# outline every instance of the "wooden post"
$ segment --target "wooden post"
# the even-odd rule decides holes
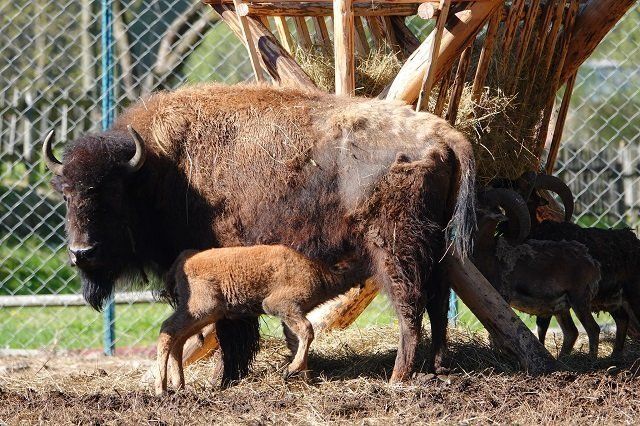
[[[274,20],[279,37],[282,44],[289,54],[294,54],[295,46],[285,17],[279,16],[275,16]]]
[[[522,368],[530,374],[541,374],[554,371],[558,366],[556,361],[538,340],[493,287],[469,260],[463,261],[452,255],[446,255],[443,262],[454,291],[479,320],[499,345],[504,349],[516,356]]]
[[[475,103],[479,102],[483,91],[495,43],[501,16],[501,10],[497,9],[491,16],[488,26],[483,47],[480,56],[474,79],[472,90],[472,98]]]
[[[375,47],[380,49],[385,43],[384,33],[381,27],[381,23],[378,17],[367,17],[367,22],[371,32]]]
[[[452,95],[449,102],[446,118],[452,126],[455,126],[459,106],[464,87],[466,76],[471,61],[471,57],[473,46],[472,42],[464,51],[460,58],[455,77]]]
[[[306,21],[304,17],[294,17],[293,19],[295,26],[299,45],[304,49],[311,49],[312,43],[310,35]]]
[[[552,174],[560,146],[567,115],[573,90],[577,75],[577,71],[569,80],[566,84],[566,86],[561,105],[556,122],[551,144],[550,149],[545,166],[545,172],[548,174]]]
[[[396,16],[392,16],[390,20],[398,42],[404,53],[408,56],[412,54],[420,45],[420,41],[411,31],[406,25],[405,22],[404,17]]]
[[[449,72],[445,73],[441,79],[439,91],[435,106],[433,113],[438,116],[442,116],[443,111],[445,103],[448,98],[448,94],[451,81],[452,73],[450,70]]]
[[[378,289],[373,279],[368,279],[363,286],[353,288],[346,293],[321,305],[308,314],[308,319],[313,325],[314,331],[317,332],[339,329],[344,329],[354,322],[357,318],[373,300],[378,293]]]
[[[450,13],[443,35],[435,69],[434,81],[438,81],[446,71],[450,70],[457,57],[471,41],[473,37],[484,24],[492,12],[499,6],[503,4],[503,0],[489,0],[483,1],[470,2],[466,9]],[[411,56],[405,63],[389,88],[386,98],[393,100],[401,100],[407,103],[413,103],[418,97],[425,74],[430,67],[431,49],[435,36],[433,31],[429,36]]]
[[[326,23],[324,17],[314,17],[313,20],[315,27],[316,36],[319,40],[320,43],[328,52],[331,48],[331,42],[328,31]]]
[[[354,51],[354,16],[351,6],[353,0],[335,0],[333,4],[334,38],[335,72],[335,86],[336,94],[341,95],[353,95],[355,91],[355,74]]]
[[[369,52],[369,47],[366,35],[362,21],[363,18],[359,16],[355,16],[354,19],[355,34],[356,34],[355,42],[356,50],[361,57],[366,57]]]
[[[522,32],[522,36],[518,46],[517,52],[515,69],[513,73],[515,77],[511,82],[510,87],[506,88],[505,93],[513,93],[517,88],[520,75],[525,58],[525,55],[529,52],[528,48],[530,40],[537,17],[540,3],[540,0],[532,0],[529,9],[526,13],[523,31]]]
[[[258,57],[253,40],[251,36],[251,32],[246,17],[241,16],[236,13],[240,26],[243,40],[249,53],[250,61],[257,82],[263,82],[264,78]],[[233,0],[235,10],[237,11],[239,0]]]
[[[593,52],[604,37],[636,2],[636,0],[589,0],[578,15],[572,33],[572,41],[567,54],[562,71],[560,81],[567,81],[575,72],[578,68]]]
[[[430,65],[427,72],[425,74],[421,86],[416,107],[416,111],[421,111],[423,103],[428,107],[430,94],[432,87],[435,82],[435,74],[437,61],[440,50],[440,47],[445,24],[448,16],[448,12],[451,4],[451,0],[441,0],[439,9],[441,10],[437,20],[434,36],[432,42],[430,60]]]
[[[282,85],[288,85],[307,88],[316,88],[315,84],[290,55],[278,42],[271,32],[266,28],[257,20],[251,17],[247,17],[247,22],[251,33],[251,37],[254,43],[260,51],[260,58],[264,67],[275,81]],[[221,18],[238,37],[242,35],[234,10],[229,5],[223,4],[212,4],[212,8],[219,14]]]

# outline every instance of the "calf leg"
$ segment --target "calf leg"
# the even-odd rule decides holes
[[[621,355],[623,351],[628,329],[629,321],[629,316],[625,310],[621,307],[615,309],[610,312],[615,322],[616,326],[616,334],[615,341],[611,357],[616,357]]]
[[[314,337],[313,327],[297,304],[291,302],[277,297],[268,297],[263,302],[263,309],[265,313],[279,317],[285,326],[295,336],[298,343],[294,357],[288,367],[286,376],[289,376],[298,373],[306,377],[308,368],[308,351],[311,343]]]
[[[566,356],[570,354],[574,346],[579,334],[578,330],[574,323],[569,310],[566,310],[556,315],[556,318],[561,329],[563,334],[563,341],[560,353],[560,356]]]
[[[545,317],[547,316],[537,316],[536,318],[536,322],[539,341],[544,345],[546,337],[546,334],[548,330],[551,320],[551,316]]]
[[[285,337],[286,344],[291,353],[292,357],[296,354],[298,350],[299,342],[297,337],[284,321],[282,321],[283,332]]]

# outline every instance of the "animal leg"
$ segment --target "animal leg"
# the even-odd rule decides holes
[[[616,334],[615,341],[613,349],[611,356],[616,357],[621,356],[624,348],[625,341],[627,334],[629,323],[629,316],[623,307],[619,307],[614,310],[610,312],[616,324]]]
[[[289,330],[294,334],[298,342],[297,349],[294,357],[287,370],[287,376],[299,373],[306,378],[308,367],[308,353],[309,347],[314,337],[313,327],[299,307],[289,301],[277,300],[268,298],[263,301],[263,310],[268,314],[278,316]]]
[[[184,368],[182,360],[184,344],[186,339],[178,341],[177,339],[173,345],[172,349],[170,353],[169,362],[169,375],[172,387],[176,389],[183,389],[185,385],[184,372]]]
[[[536,316],[536,322],[539,341],[544,345],[546,337],[546,334],[550,325],[551,320],[552,316]]]
[[[579,334],[578,330],[574,323],[569,310],[566,310],[556,315],[556,318],[561,329],[563,334],[563,342],[560,353],[560,356],[566,356],[570,354],[574,346]],[[551,317],[548,317],[550,323]]]
[[[170,352],[175,341],[175,331],[178,327],[177,326],[179,315],[174,312],[168,319],[163,322],[157,344],[157,365],[158,373],[156,377],[155,388],[156,395],[162,395],[166,393],[167,389],[167,364]]]
[[[437,271],[434,275],[433,285],[427,288],[427,299],[426,308],[428,313],[431,326],[432,338],[432,346],[428,361],[428,369],[432,372],[444,372],[445,369],[444,362],[447,346],[447,333],[450,287],[449,282],[441,271]]]
[[[297,337],[290,328],[286,325],[284,321],[282,321],[283,332],[285,337],[286,344],[291,353],[292,357],[297,353],[299,342]]]
[[[593,357],[597,357],[599,342],[600,327],[595,320],[590,310],[586,305],[581,303],[582,304],[571,304],[578,318],[586,330],[589,340],[589,354]]]

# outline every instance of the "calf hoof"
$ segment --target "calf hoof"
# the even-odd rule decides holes
[[[286,380],[299,379],[304,381],[307,382],[310,380],[310,374],[309,370],[304,369],[306,370],[297,370],[293,371],[285,370],[283,373],[283,379]]]
[[[155,390],[155,395],[158,397],[163,397],[167,395],[167,389],[163,389],[162,387],[156,387]]]

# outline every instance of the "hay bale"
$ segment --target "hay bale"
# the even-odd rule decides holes
[[[372,50],[364,57],[356,54],[355,61],[355,78],[356,88],[355,92],[357,96],[376,97],[395,77],[402,66],[401,57],[388,46],[384,45]],[[330,93],[335,92],[335,71],[333,51],[322,46],[315,45],[309,49],[297,48],[293,55],[298,63],[319,88]]]

